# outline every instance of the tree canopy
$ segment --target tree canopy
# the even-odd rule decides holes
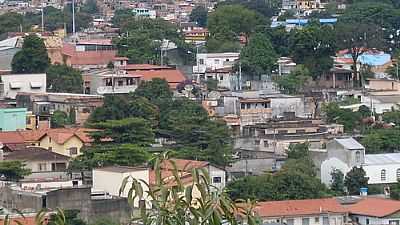
[[[202,6],[196,6],[192,11],[189,17],[191,21],[192,21],[196,22],[199,26],[204,27],[207,25],[207,19],[208,13],[207,9]]]
[[[366,178],[366,173],[362,167],[354,167],[346,174],[345,178],[344,183],[347,189],[349,195],[358,195],[360,192],[360,188],[367,187],[369,178],[367,176]]]
[[[50,64],[50,59],[49,59],[45,45],[42,39],[35,35],[31,34],[31,35],[25,37],[23,45],[21,50],[15,54],[12,60],[11,67],[12,65],[12,72],[20,74],[21,73],[45,73]]]
[[[80,71],[66,65],[51,65],[47,70],[47,90],[51,92],[77,93],[83,93],[83,82],[82,75]]]
[[[3,176],[5,180],[12,181],[17,181],[23,178],[26,176],[31,174],[31,170],[26,168],[24,163],[20,161],[1,161],[0,164],[0,176]]]
[[[311,80],[311,74],[310,72],[305,66],[301,65],[297,65],[295,69],[288,75],[280,76],[275,78],[275,81],[280,90],[284,93],[289,94],[298,94],[305,90],[305,87],[307,83]]]
[[[277,60],[277,56],[269,39],[267,36],[261,33],[256,33],[250,36],[249,43],[242,49],[241,53],[240,58],[242,65],[243,70],[251,73],[260,74],[270,74],[273,66],[274,66]]]

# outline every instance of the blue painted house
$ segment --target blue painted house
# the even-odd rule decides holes
[[[0,131],[8,131],[25,130],[26,126],[26,119],[27,109],[25,108],[3,108],[5,109],[0,109]]]

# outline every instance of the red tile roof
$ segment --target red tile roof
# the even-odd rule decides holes
[[[71,57],[70,62],[73,65],[105,65],[114,60],[115,56],[117,55],[117,51],[116,50],[112,50],[90,51],[77,51],[76,52],[74,44],[64,43],[62,50],[62,54],[66,55]]]
[[[93,142],[93,140],[90,136],[89,132],[91,131],[95,131],[95,129],[77,128],[58,128],[56,129],[50,129],[46,131],[46,134],[53,140],[57,143],[59,144],[63,144],[71,138],[75,136],[80,139],[83,143],[89,143]]]
[[[173,167],[172,162],[174,162],[179,172],[180,171],[190,171],[195,168],[202,168],[207,166],[211,163],[204,161],[189,160],[183,159],[171,159],[169,160],[165,160],[160,164],[161,169],[166,170],[173,170]]]
[[[138,72],[134,72],[134,73],[142,75],[142,80],[149,81],[153,79],[154,78],[158,78],[165,79],[168,83],[170,87],[170,88],[175,89],[179,83],[180,83],[186,80],[185,76],[180,70],[176,69],[162,69],[158,70],[145,70]],[[128,71],[128,73],[133,73],[130,71]]]
[[[383,217],[388,216],[399,211],[400,211],[400,201],[393,200],[380,198],[376,198],[368,197],[348,207],[350,213],[368,216],[379,217]]]
[[[255,208],[255,212],[261,217],[273,217],[288,216],[309,215],[313,215],[323,213],[346,213],[347,211],[336,199],[332,198],[326,198],[324,199],[317,199],[297,200],[275,201],[259,202]]]
[[[5,144],[22,144],[25,142],[23,136],[17,131],[9,131],[5,132],[0,132],[0,143]]]
[[[28,215],[24,215],[24,219],[23,217],[18,215],[19,216],[10,216],[10,225],[20,225],[18,224],[27,225],[36,225],[36,216],[34,215],[32,216]],[[0,224],[4,224],[4,218],[0,218]],[[44,224],[47,224],[47,217],[44,222]]]

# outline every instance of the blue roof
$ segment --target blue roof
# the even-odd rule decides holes
[[[304,25],[308,23],[308,19],[287,19],[286,22],[287,24],[291,24]]]
[[[321,19],[319,20],[321,24],[327,23],[332,24],[337,22],[337,18],[329,18],[325,19]]]
[[[372,66],[380,66],[384,65],[389,62],[390,62],[391,58],[390,54],[383,53],[377,54],[365,53],[360,56],[358,61],[362,64],[364,64]],[[346,54],[345,57],[347,58],[351,58],[351,56],[350,54]]]

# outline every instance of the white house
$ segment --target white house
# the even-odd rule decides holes
[[[331,173],[334,169],[338,169],[345,174],[354,167],[361,167],[366,171],[366,175],[369,179],[368,184],[380,184],[395,183],[400,177],[400,153],[374,154],[365,154],[365,149],[362,145],[352,138],[336,138],[327,144],[327,158],[321,163],[321,181],[329,186],[331,182]]]
[[[113,196],[119,196],[119,191],[123,182],[126,177],[132,177],[139,180],[144,180],[148,184],[150,179],[149,170],[148,168],[140,167],[111,166],[110,167],[98,168],[93,170],[93,184],[92,186],[94,190],[99,190],[107,192]],[[121,193],[121,197],[127,197],[130,188],[132,183],[132,179],[131,181],[127,183],[125,190]],[[135,199],[134,204],[135,208],[139,206],[139,204],[144,204],[137,199]],[[143,183],[143,191],[145,194],[148,190],[148,186]],[[144,196],[145,200],[148,196]]]
[[[201,53],[197,54],[196,59],[197,57],[196,62],[197,61],[195,66],[193,66],[193,73],[198,74],[200,73],[203,74],[208,70],[213,70],[225,68],[230,68],[234,65],[235,61],[239,59],[240,53],[231,52],[229,53]]]
[[[107,192],[111,195],[118,196],[120,188],[125,177],[131,177],[143,181],[149,185],[142,184],[144,194],[148,190],[148,186],[155,185],[155,171],[149,168],[140,167],[109,166],[111,167],[98,168],[93,170],[93,189]],[[160,166],[162,178],[166,181],[170,179],[170,183],[166,182],[165,186],[171,186],[176,185],[173,178],[173,173],[171,172],[173,168],[171,161],[174,161],[181,178],[183,185],[191,185],[193,181],[191,171],[195,168],[199,169],[203,168],[208,172],[210,179],[210,184],[214,187],[221,189],[225,187],[226,183],[226,174],[225,170],[212,166],[209,162],[201,161],[177,159],[172,159],[163,161]],[[135,200],[134,205],[136,207],[142,204],[146,204],[146,207],[151,207],[151,199],[145,194],[143,198],[144,201]],[[131,182],[128,182],[126,189],[121,194],[122,197],[127,197]],[[199,191],[195,188],[192,194],[194,200],[200,195]]]
[[[334,198],[327,198],[325,199],[318,199],[296,200],[277,201],[259,202],[254,209],[255,213],[259,216],[263,223],[276,223],[290,225],[344,225],[348,210],[344,207]]]
[[[15,99],[18,92],[27,92],[42,93],[46,93],[46,75],[44,72],[39,74],[10,74],[0,75],[0,98],[4,98]]]
[[[156,11],[151,9],[143,8],[136,8],[131,11],[136,14],[134,15],[138,17],[143,17],[153,19],[157,18],[156,17]]]

